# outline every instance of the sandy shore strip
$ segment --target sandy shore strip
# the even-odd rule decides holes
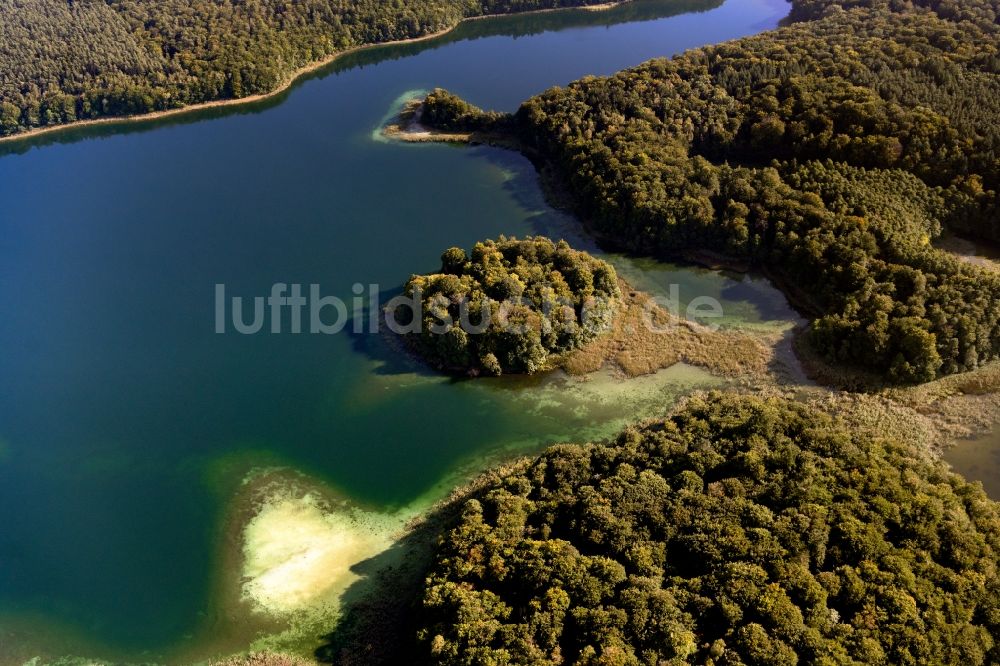
[[[605,11],[634,0],[619,0],[590,6],[552,8],[505,14],[495,14],[465,18],[449,28],[418,37],[363,45],[337,52],[326,58],[306,65],[293,72],[274,90],[253,96],[231,99],[223,99],[182,106],[178,108],[133,115],[105,117],[37,128],[0,138],[0,144],[14,143],[50,134],[100,125],[149,122],[164,118],[201,111],[207,109],[251,104],[273,98],[287,91],[301,78],[334,63],[338,58],[361,51],[432,40],[446,35],[468,21],[484,20],[516,15],[520,16],[578,9],[593,11]]]
[[[396,122],[384,125],[379,131],[382,137],[386,139],[417,143],[441,142],[446,143],[470,143],[474,135],[474,132],[450,132],[429,128],[422,124],[423,103],[422,99],[410,99],[403,104],[402,108],[396,117]]]

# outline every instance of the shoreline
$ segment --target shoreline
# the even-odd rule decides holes
[[[471,144],[475,133],[470,131],[457,132],[446,132],[427,127],[421,124],[423,108],[423,100],[415,98],[405,102],[395,118],[396,122],[385,125],[379,131],[384,138],[391,141],[398,141],[406,143],[448,143]]]
[[[911,410],[913,416],[933,416],[933,432],[924,443],[924,447],[936,453],[952,448],[961,440],[989,435],[996,426],[988,415],[995,413],[1000,403],[1000,361],[989,363],[977,369],[936,379],[931,382],[915,386],[894,386],[860,368],[835,366],[822,359],[804,340],[811,323],[800,322],[793,327],[786,338],[771,341],[772,359],[793,370],[794,384],[801,388],[851,395],[858,393],[888,400],[898,409]],[[401,111],[395,123],[382,128],[383,135],[392,140],[413,143],[459,143],[471,145],[487,145],[519,152],[533,164],[547,203],[556,209],[565,211],[580,223],[583,229],[603,247],[633,254],[642,250],[621,245],[595,229],[591,223],[576,212],[570,198],[550,165],[526,148],[493,135],[474,132],[458,133],[435,130],[419,124],[420,103],[412,99]],[[691,250],[669,257],[660,257],[714,270],[731,271],[742,274],[759,273],[781,292],[794,311],[807,320],[816,316],[822,310],[810,298],[777,271],[754,265],[749,261],[706,250]],[[622,373],[631,378],[646,374],[641,371]],[[691,363],[690,358],[679,358],[678,362]],[[585,362],[584,366],[592,372],[595,368]],[[987,262],[998,260],[983,258]]]
[[[273,90],[248,97],[221,99],[182,106],[174,109],[168,109],[135,115],[113,116],[75,121],[63,124],[35,128],[0,138],[0,145],[14,144],[42,136],[102,125],[121,124],[137,124],[217,108],[252,104],[273,98],[291,89],[299,79],[332,64],[339,58],[362,51],[386,47],[418,43],[442,37],[459,28],[463,23],[512,16],[521,16],[573,10],[606,11],[634,0],[615,0],[607,3],[574,7],[562,7],[468,17],[445,29],[417,37],[362,45],[339,51],[324,59],[310,63],[294,71]]]

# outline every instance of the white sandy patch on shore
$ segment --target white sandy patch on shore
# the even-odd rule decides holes
[[[336,606],[339,597],[359,576],[351,570],[355,565],[388,549],[392,543],[392,537],[402,526],[399,518],[353,510],[330,508],[316,495],[293,496],[278,494],[266,501],[244,530],[243,598],[252,603],[257,610],[280,616]]]

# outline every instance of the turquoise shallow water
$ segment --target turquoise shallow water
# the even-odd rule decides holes
[[[350,299],[354,283],[377,284],[391,295],[411,273],[435,269],[441,249],[501,234],[579,235],[575,223],[545,206],[532,167],[520,156],[491,149],[401,145],[374,141],[371,133],[405,92],[443,85],[484,107],[510,110],[531,94],[589,73],[609,73],[647,59],[768,29],[788,11],[785,0],[641,1],[607,12],[567,12],[473,22],[438,40],[354,53],[271,102],[154,122],[76,130],[0,147],[0,367],[0,664],[43,647],[53,652],[83,643],[102,653],[155,657],[196,631],[211,611],[214,558],[232,485],[255,464],[281,464],[305,471],[360,504],[380,510],[408,505],[460,468],[503,450],[525,450],[559,440],[606,436],[630,419],[663,413],[681,391],[709,380],[683,369],[628,397],[601,400],[614,390],[581,393],[558,378],[488,382],[454,381],[428,375],[373,336],[215,335],[214,284],[225,283],[230,295],[265,296],[274,282],[321,284],[324,293]],[[656,291],[680,283],[682,301],[704,294],[720,298],[732,323],[790,319],[785,299],[761,281],[614,257],[622,272],[639,286]]]

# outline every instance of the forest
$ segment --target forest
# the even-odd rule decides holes
[[[408,298],[421,304],[419,321],[414,321],[412,309],[404,308],[394,318],[405,327],[404,335],[416,351],[434,367],[448,372],[474,375],[531,374],[548,368],[551,355],[570,351],[595,338],[610,327],[621,295],[614,267],[583,252],[571,249],[563,240],[557,243],[543,237],[519,239],[502,237],[477,243],[469,254],[460,248],[450,248],[443,253],[440,273],[429,275],[414,275],[403,289]]]
[[[421,121],[434,128],[446,131],[454,130],[477,131],[496,131],[509,128],[513,120],[510,115],[497,112],[488,112],[441,88],[434,88],[423,100],[420,106],[421,112]]]
[[[0,121],[0,136],[81,120],[162,111],[215,100],[240,98],[273,91],[301,67],[354,47],[424,36],[450,28],[464,18],[597,3],[601,0],[235,0],[0,0]]]
[[[496,480],[465,501],[457,520],[441,535],[416,613],[420,657],[407,662],[454,666],[703,664],[707,665],[890,664],[894,666],[992,664],[1000,660],[1000,586],[995,565],[1000,554],[1000,515],[997,504],[939,463],[915,459],[904,444],[858,433],[798,403],[725,394],[697,398],[668,420],[628,429],[610,444],[561,445]]]
[[[668,257],[706,248],[739,259],[767,272],[813,320],[809,342],[831,362],[870,370],[895,383],[921,382],[977,367],[1000,356],[1000,273],[968,264],[934,246],[944,231],[996,243],[1000,238],[1000,126],[1000,27],[996,2],[794,0],[790,25],[764,34],[652,61],[609,77],[590,77],[527,100],[513,117],[495,121],[498,131],[512,125],[525,151],[568,193],[576,212],[605,243],[635,252]],[[440,117],[450,108],[462,111],[451,122],[489,130],[493,119],[453,102],[440,106]]]

